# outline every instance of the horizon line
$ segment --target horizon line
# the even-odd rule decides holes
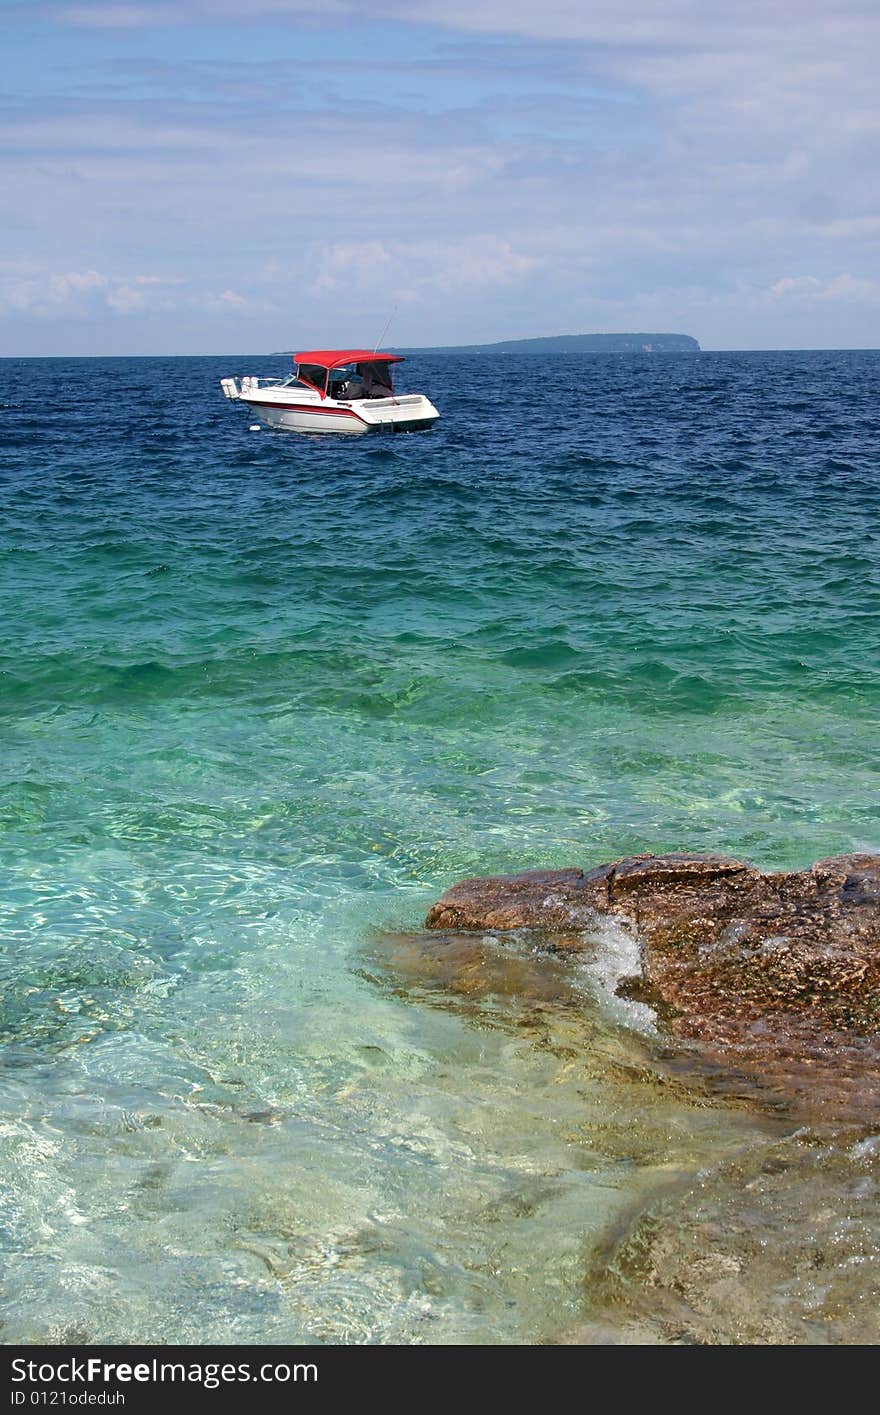
[[[595,357],[648,355],[661,358],[706,353],[790,353],[825,352],[880,352],[879,345],[838,346],[708,347],[668,351],[583,349],[566,351],[567,356],[580,354]],[[275,351],[178,353],[168,352],[148,354],[134,353],[112,354],[83,353],[73,354],[0,354],[0,360],[53,359],[97,359],[208,358],[250,358],[291,357],[294,351]],[[520,340],[496,340],[484,344],[417,346],[399,345],[394,348],[404,349],[413,354],[446,351],[490,350],[495,345],[516,343]],[[534,336],[535,339],[561,337],[567,336]],[[533,342],[527,335],[521,342]],[[532,351],[532,356],[538,356],[541,351]]]

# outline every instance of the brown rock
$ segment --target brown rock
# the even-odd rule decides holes
[[[601,916],[615,916],[638,936],[642,948],[643,977],[628,984],[631,994],[656,1003],[675,1034],[749,1070],[760,1071],[763,1084],[807,1101],[819,1083],[825,1101],[837,1109],[880,1104],[880,855],[848,855],[820,861],[809,870],[769,874],[727,856],[670,854],[630,857],[590,870],[532,871],[519,875],[462,881],[447,892],[428,913],[427,928],[447,931],[534,928],[552,932],[586,930]]]

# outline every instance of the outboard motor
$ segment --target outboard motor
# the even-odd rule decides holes
[[[240,394],[238,386],[234,378],[224,378],[220,380],[220,385],[224,395],[228,399],[235,400],[239,398]]]

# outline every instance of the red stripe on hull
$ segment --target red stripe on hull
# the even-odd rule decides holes
[[[255,410],[266,409],[282,410],[321,415],[332,415],[353,418],[366,426],[371,426],[367,422],[352,410],[305,405],[270,403],[263,401],[252,401],[248,399],[242,399]]]

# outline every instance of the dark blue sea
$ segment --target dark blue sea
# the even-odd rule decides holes
[[[17,1342],[525,1343],[607,1331],[608,1313],[584,1315],[588,1257],[622,1216],[767,1140],[767,1117],[655,1079],[654,1063],[668,1046],[660,1021],[614,994],[615,979],[633,966],[628,940],[609,931],[576,977],[580,1007],[517,1001],[515,987],[447,989],[396,976],[382,940],[417,931],[432,900],[463,875],[599,862],[639,851],[724,849],[768,867],[802,866],[831,853],[880,847],[880,352],[411,357],[398,386],[428,394],[443,416],[431,433],[343,439],[251,430],[247,410],[221,398],[220,376],[288,373],[284,357],[0,360],[0,905],[3,1340]],[[661,1321],[613,1339],[677,1340]]]

